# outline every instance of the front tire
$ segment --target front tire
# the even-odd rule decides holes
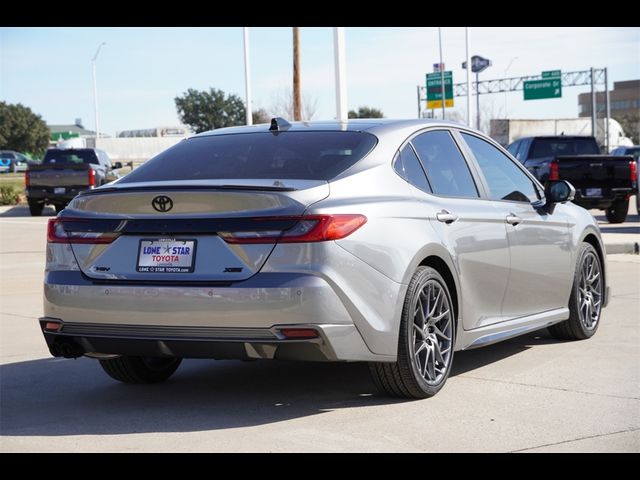
[[[562,322],[549,327],[548,330],[554,338],[566,340],[580,340],[592,337],[598,329],[601,314],[602,302],[604,298],[604,282],[602,274],[602,266],[597,252],[593,246],[587,243],[583,243],[580,249],[574,275],[574,282],[570,297],[569,304],[570,315],[568,320]]]
[[[435,395],[444,385],[449,375],[453,359],[454,333],[455,316],[449,291],[443,277],[432,267],[420,266],[413,275],[405,299],[400,325],[397,362],[393,363],[372,362],[368,365],[374,382],[381,391],[392,396],[410,398],[426,398]]]
[[[607,220],[612,224],[623,223],[626,219],[628,211],[629,205],[629,200],[628,199],[624,200],[616,200],[612,205],[612,206],[605,211]]]
[[[112,359],[99,360],[101,366],[106,373],[114,379],[124,383],[135,384],[149,384],[162,382],[170,377],[176,370],[181,362],[181,358],[165,357],[151,357],[123,356]]]

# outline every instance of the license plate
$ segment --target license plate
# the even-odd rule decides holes
[[[66,188],[62,187],[57,187],[55,188],[54,189],[54,194],[64,194],[66,192]]]
[[[156,273],[193,273],[194,267],[196,244],[196,240],[156,239],[146,239],[140,241],[137,266],[136,270],[139,272]]]
[[[602,189],[600,188],[586,188],[584,191],[585,196],[592,197],[601,197],[602,195]]]

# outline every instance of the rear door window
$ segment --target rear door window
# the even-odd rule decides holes
[[[430,184],[435,194],[443,196],[477,198],[479,194],[468,166],[456,144],[448,131],[440,130],[427,132],[419,135],[412,140],[414,146],[427,175]]]
[[[128,183],[150,181],[211,179],[293,179],[326,180],[332,179],[362,159],[377,143],[376,137],[368,133],[341,131],[317,131],[306,132],[286,131],[275,134],[269,132],[240,134],[213,135],[190,138],[161,153],[124,177],[119,183]]]

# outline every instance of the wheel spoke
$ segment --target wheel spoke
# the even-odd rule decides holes
[[[425,339],[425,335],[424,330],[414,323],[413,325],[414,333],[420,336],[423,341]]]

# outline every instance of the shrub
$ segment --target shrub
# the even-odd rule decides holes
[[[4,185],[0,187],[0,205],[17,205],[20,201],[20,189],[13,185]]]

